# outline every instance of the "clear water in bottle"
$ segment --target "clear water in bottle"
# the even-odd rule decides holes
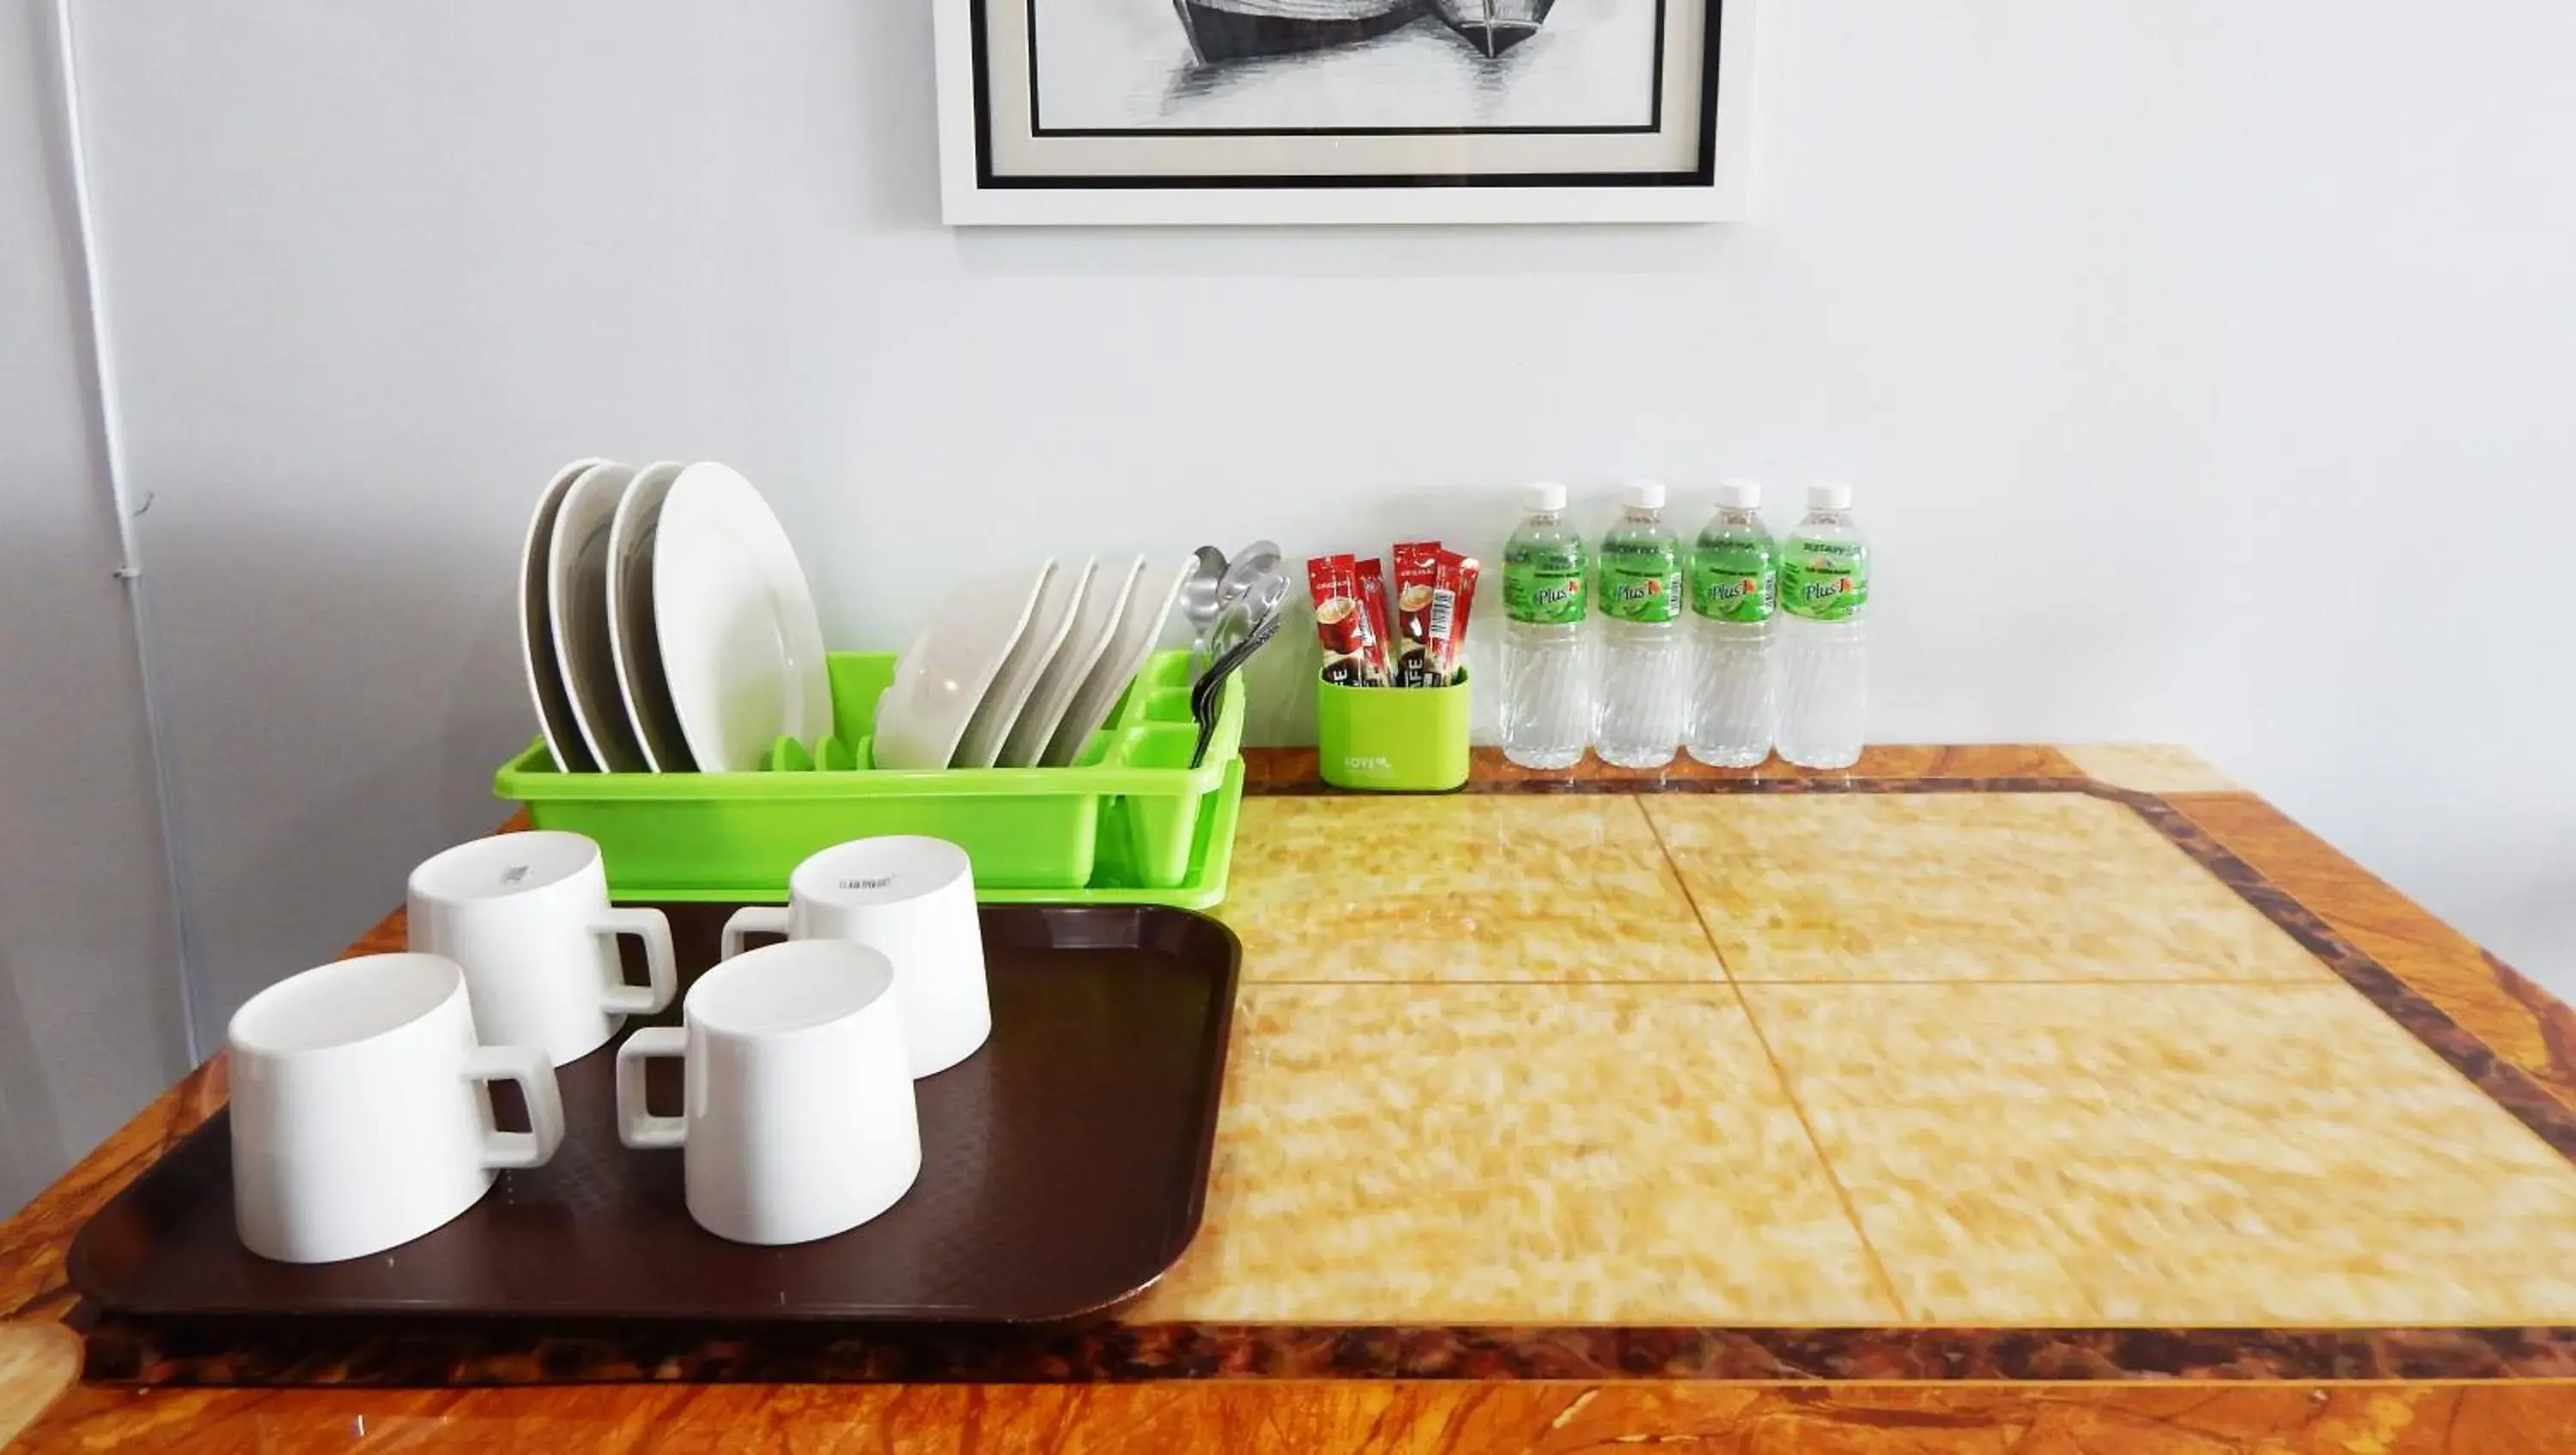
[[[1689,756],[1711,766],[1741,767],[1759,764],[1770,755],[1774,733],[1775,698],[1772,663],[1777,587],[1778,546],[1761,523],[1759,486],[1746,480],[1720,482],[1718,512],[1696,539],[1691,555],[1689,589],[1695,640],[1694,687],[1684,729]]]
[[[1554,771],[1575,766],[1589,744],[1593,711],[1591,685],[1582,647],[1589,555],[1580,534],[1563,523],[1567,492],[1562,484],[1538,484],[1527,490],[1524,520],[1507,541],[1504,556],[1506,619],[1502,665],[1502,735],[1505,758],[1522,767]]]
[[[1602,684],[1595,749],[1604,762],[1631,768],[1657,767],[1670,762],[1680,743],[1689,682],[1680,617],[1684,584],[1679,539],[1661,520],[1666,491],[1660,483],[1640,480],[1625,487],[1622,520],[1606,535],[1600,551],[1598,596],[1602,617]]]
[[[1863,743],[1866,712],[1865,623],[1869,593],[1870,551],[1851,514],[1851,493],[1847,485],[1818,484],[1808,491],[1808,511],[1782,544],[1779,580],[1781,604],[1777,750],[1790,763],[1817,769],[1844,769],[1858,761]]]

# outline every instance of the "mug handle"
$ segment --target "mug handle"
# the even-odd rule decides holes
[[[625,1147],[642,1149],[680,1147],[685,1141],[685,1118],[652,1115],[646,1111],[645,1062],[654,1057],[683,1057],[687,1032],[678,1027],[648,1027],[632,1032],[618,1049],[616,1060],[616,1106],[620,1141]]]
[[[565,1126],[558,1083],[551,1062],[541,1049],[521,1046],[479,1046],[469,1053],[464,1065],[464,1076],[473,1081],[507,1080],[518,1084],[527,1108],[532,1130],[524,1133],[488,1130],[483,1149],[483,1165],[489,1168],[530,1168],[543,1165],[554,1156],[563,1138]]]
[[[609,986],[603,994],[602,1008],[611,1014],[655,1014],[668,1006],[677,992],[674,950],[667,919],[661,911],[649,908],[610,909],[603,914],[593,928],[608,936],[635,935],[644,940],[649,984],[640,987],[620,982]]]
[[[742,952],[744,938],[751,933],[789,934],[789,909],[778,906],[747,906],[736,911],[728,920],[722,930],[719,960],[729,960]]]

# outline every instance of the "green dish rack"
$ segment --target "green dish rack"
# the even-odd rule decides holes
[[[1189,653],[1175,650],[1154,655],[1072,767],[881,771],[869,766],[876,703],[894,676],[893,653],[831,653],[827,661],[836,733],[811,749],[784,739],[773,750],[771,771],[673,774],[561,773],[539,739],[496,771],[495,795],[524,805],[536,827],[581,832],[600,844],[613,895],[626,900],[782,902],[790,870],[810,853],[848,839],[889,834],[926,834],[959,843],[972,859],[979,897],[988,902],[1140,903],[1205,909],[1223,898],[1244,782],[1240,748],[1246,692],[1240,675],[1226,683],[1208,755],[1193,769]]]

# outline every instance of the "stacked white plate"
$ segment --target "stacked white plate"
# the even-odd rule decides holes
[[[541,493],[524,541],[519,598],[525,675],[546,744],[561,772],[759,771],[780,737],[811,747],[835,729],[825,654],[812,592],[785,531],[753,485],[723,464],[661,462],[641,468],[590,458],[561,469]],[[1036,572],[971,583],[951,594],[902,654],[876,714],[877,768],[1017,767],[1073,764],[1153,650],[1192,562],[1158,571],[1141,555],[1105,568],[1095,557],[1072,569],[1051,558]]]
[[[891,769],[1060,766],[1073,764],[1153,650],[1192,562],[1159,571],[1142,556],[1105,569],[1096,557],[1072,568],[1050,557],[1033,577],[1021,573],[968,583],[952,593],[898,658],[893,682],[880,699],[876,712],[874,766]]]
[[[833,731],[833,715],[821,633],[810,587],[783,528],[755,488],[723,464],[659,463],[638,469],[611,461],[583,459],[560,471],[542,493],[528,529],[521,565],[521,630],[528,684],[546,744],[558,768],[567,772],[749,771],[764,767],[775,739],[788,736],[809,744]]]

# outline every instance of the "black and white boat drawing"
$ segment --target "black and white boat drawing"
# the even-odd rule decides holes
[[[1497,137],[1474,145],[1477,154],[1544,147],[1512,138],[1558,132],[1628,131],[1656,126],[1667,34],[1688,46],[1690,5],[1671,0],[1171,0],[1168,12],[1161,0],[974,0],[998,13],[1026,8],[1028,114],[1053,132],[1099,140],[1102,152],[1153,136],[1172,143],[1173,165],[1239,164],[1251,172],[1312,165],[1331,175],[1445,173],[1456,161],[1435,138],[1448,133]],[[1181,147],[1186,138],[1259,138]]]
[[[1497,57],[1536,33],[1545,20],[1555,0],[1431,0],[1443,20],[1465,40],[1489,58]]]
[[[1194,54],[1201,65],[1313,51],[1370,39],[1408,24],[1425,12],[1428,0],[1173,0]]]

